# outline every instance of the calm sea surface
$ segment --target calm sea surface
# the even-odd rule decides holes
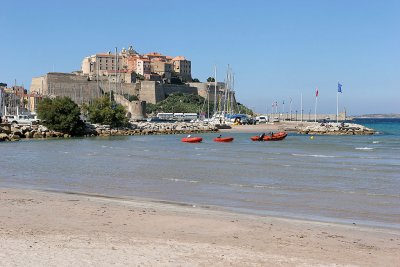
[[[312,141],[309,136],[292,134],[281,142],[252,142],[249,138],[252,134],[234,134],[234,143],[215,143],[211,140],[217,134],[201,134],[205,142],[198,144],[180,143],[181,135],[119,137],[10,142],[0,143],[0,186],[58,190],[62,191],[101,194],[111,196],[140,197],[199,205],[213,205],[238,212],[334,222],[351,223],[395,228],[400,229],[400,120],[380,120],[360,119],[355,122],[374,128],[383,134],[372,136],[316,136]]]

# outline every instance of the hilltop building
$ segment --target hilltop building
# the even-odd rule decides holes
[[[174,57],[163,55],[157,52],[153,52],[142,55],[138,54],[131,45],[128,50],[124,49],[119,53],[112,54],[111,52],[92,55],[84,58],[81,65],[81,70],[83,75],[87,75],[91,79],[97,79],[97,77],[110,75],[110,73],[121,72],[130,74],[134,74],[139,78],[143,80],[163,81],[165,83],[170,83],[172,77],[178,78],[183,82],[189,82],[192,80],[191,71],[191,61],[182,56]]]
[[[83,58],[81,65],[81,70],[70,73],[64,73],[50,72],[42,76],[33,78],[31,83],[30,92],[36,94],[52,97],[63,96],[68,96],[75,102],[80,105],[84,103],[89,103],[94,99],[108,92],[113,91],[115,95],[124,96],[136,96],[139,100],[135,105],[142,107],[144,102],[154,104],[163,100],[170,94],[178,92],[196,94],[206,98],[209,90],[209,101],[214,102],[214,93],[215,87],[214,83],[206,83],[192,82],[191,65],[191,61],[182,56],[172,57],[157,52],[153,52],[145,54],[138,54],[131,45],[128,49],[123,49],[118,53],[99,53]],[[225,84],[223,83],[217,83],[217,93],[221,96]],[[141,108],[134,107],[127,109],[136,111]],[[123,101],[125,106],[127,105],[126,101]]]

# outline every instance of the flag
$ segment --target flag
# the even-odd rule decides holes
[[[318,88],[316,88],[316,97],[318,97],[319,91],[318,93]]]
[[[342,86],[338,81],[338,92],[342,93]]]

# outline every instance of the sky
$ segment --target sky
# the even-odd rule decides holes
[[[346,110],[349,115],[380,113],[400,113],[400,1],[394,0],[376,1],[352,0],[250,0],[246,1],[224,0],[204,0],[200,1],[172,0],[168,1],[152,0],[141,1],[131,0],[108,1],[102,0],[58,0],[14,1],[0,0],[1,11],[0,20],[0,81],[12,85],[16,82],[29,88],[32,77],[41,76],[48,72],[71,72],[79,69],[83,58],[93,54],[127,48],[131,45],[141,54],[155,51],[172,56],[183,55],[192,62],[192,77],[205,81],[217,69],[217,81],[223,81],[229,64],[235,76],[236,97],[238,101],[260,113],[270,112],[274,102],[278,102],[278,111],[290,111],[289,103],[292,98],[292,112],[300,112],[302,95],[304,113],[314,112],[316,87],[319,92],[317,109],[319,113],[336,113],[337,83],[342,83],[342,92],[339,96],[339,110]]]

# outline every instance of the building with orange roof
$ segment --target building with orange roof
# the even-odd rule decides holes
[[[176,76],[184,82],[189,82],[192,80],[191,73],[191,61],[187,60],[184,56],[173,57],[164,55],[158,52],[152,52],[142,55],[138,53],[131,46],[127,49],[123,48],[119,54],[114,54],[110,52],[106,53],[98,53],[94,55],[83,58],[81,69],[81,74],[85,76],[89,76],[89,79],[93,80],[103,76],[118,73],[135,73],[142,76],[146,79],[154,79],[157,75],[164,80],[170,80],[172,76]]]
[[[191,71],[191,61],[187,60],[185,57],[181,56],[178,56],[172,59],[173,65],[173,71],[181,78],[183,82],[188,82],[192,80]]]
[[[87,75],[90,77],[104,76],[106,72],[110,71],[121,70],[123,69],[124,63],[123,56],[121,55],[112,54],[111,52],[107,53],[100,53],[90,56],[84,58],[82,62],[81,69],[83,75]]]

